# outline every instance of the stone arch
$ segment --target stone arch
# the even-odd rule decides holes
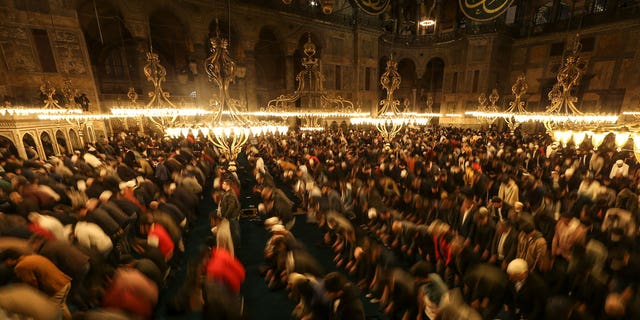
[[[190,51],[188,47],[187,34],[187,24],[176,15],[175,11],[168,8],[158,8],[149,15],[149,26],[151,41],[153,47],[153,51],[159,55],[161,64],[167,69],[167,81],[176,80],[188,74],[188,64]]]
[[[16,145],[13,140],[8,136],[4,135],[0,135],[0,152],[3,156],[14,155],[17,157],[19,156],[18,149],[17,151]]]
[[[81,149],[82,147],[78,134],[74,129],[69,129],[68,135],[69,133],[69,139],[71,144],[71,148],[74,150],[77,149]]]
[[[269,100],[283,91],[286,87],[286,77],[285,54],[282,47],[282,43],[277,36],[273,28],[264,25],[260,30],[254,51],[255,57],[256,81],[256,86],[258,106],[262,107],[266,106]]]
[[[71,150],[67,138],[62,130],[57,130],[55,133],[55,138],[58,145],[61,150],[59,151],[62,153],[69,153]]]
[[[42,131],[40,134],[40,142],[42,146],[44,153],[45,157],[48,158],[57,154],[57,147],[54,140],[52,138],[50,134],[46,131]]]
[[[31,133],[24,133],[22,137],[22,141],[24,146],[26,155],[27,155],[27,159],[32,160],[40,159],[39,158],[38,145]]]
[[[92,126],[87,126],[87,133],[89,141],[89,142],[94,143],[96,139],[95,134],[95,132]]]
[[[420,103],[419,110],[426,108],[426,103],[429,96],[433,99],[433,111],[439,110],[439,107],[442,100],[443,80],[444,79],[445,63],[444,59],[437,57],[433,57],[427,62],[425,70],[419,82],[420,98]]]
[[[412,102],[413,100],[413,91],[416,87],[417,76],[416,73],[416,65],[412,58],[404,58],[399,60],[397,70],[401,77],[400,88],[393,94],[401,103],[400,105],[401,107],[406,103],[407,99]]]
[[[80,25],[84,35],[86,45],[97,82],[102,93],[119,93],[126,92],[132,81],[137,79],[138,59],[137,42],[126,25],[121,11],[112,1],[94,1],[89,0],[81,2],[76,8]]]

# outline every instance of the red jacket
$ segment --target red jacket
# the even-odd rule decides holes
[[[112,308],[122,310],[144,319],[150,319],[153,314],[153,310],[157,302],[159,292],[156,284],[136,269],[130,268],[119,268],[116,272],[110,286],[106,291],[103,300],[103,306],[107,308]]]
[[[151,228],[148,234],[148,238],[156,237],[158,240],[158,247],[163,254],[163,255],[167,261],[172,255],[174,250],[175,245],[171,237],[165,228],[161,224],[154,223]]]
[[[225,249],[221,248],[213,248],[212,250],[211,257],[207,263],[206,274],[208,279],[221,281],[231,291],[236,294],[240,292],[240,287],[245,278],[245,270],[242,264]]]

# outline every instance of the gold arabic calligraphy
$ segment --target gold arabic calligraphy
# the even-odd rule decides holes
[[[502,0],[498,1],[499,6],[492,8],[491,7],[492,4],[496,2],[496,0],[481,0],[475,3],[472,3],[472,2],[468,0],[464,0],[466,8],[473,9],[478,8],[476,7],[482,6],[482,11],[488,14],[492,14],[498,12],[499,12],[505,8],[511,1],[507,0]]]
[[[362,0],[361,3],[365,6],[369,7],[376,10],[381,10],[385,8],[388,3],[388,0]]]
[[[385,10],[388,5],[390,1],[391,0],[357,0],[355,1],[361,9],[370,14],[378,14]]]

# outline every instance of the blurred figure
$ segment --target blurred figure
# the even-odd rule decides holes
[[[359,290],[341,274],[337,272],[333,272],[326,275],[324,279],[324,285],[327,298],[331,300],[333,307],[330,314],[329,320],[340,320],[344,319],[355,320],[364,320],[365,316],[364,307],[359,297]]]

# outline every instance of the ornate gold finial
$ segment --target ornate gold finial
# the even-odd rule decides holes
[[[479,96],[478,98],[479,108],[480,111],[485,111],[487,101],[487,97],[485,93],[483,91]]]
[[[427,113],[431,113],[433,112],[433,108],[434,100],[432,95],[430,95],[427,97],[426,104],[426,109]]]
[[[77,89],[73,87],[71,80],[67,78],[63,80],[63,86],[61,89],[61,91],[66,100],[69,104],[67,107],[71,107],[71,105],[75,105],[76,104],[75,99],[75,97],[79,95]]]
[[[391,141],[399,132],[400,132],[403,124],[393,120],[400,111],[398,107],[400,103],[393,95],[394,91],[398,89],[401,81],[401,77],[397,70],[397,64],[391,55],[390,59],[387,62],[387,68],[380,78],[380,82],[383,88],[386,92],[386,98],[381,100],[380,103],[381,108],[378,110],[377,117],[382,119],[376,124],[376,128],[388,145]]]
[[[515,99],[509,103],[509,106],[505,112],[522,113],[526,113],[525,106],[525,101],[522,100],[522,98],[526,93],[528,89],[528,86],[524,72],[518,76],[515,82],[512,86],[511,90],[513,95]],[[513,133],[518,126],[521,124],[514,119],[516,118],[505,118],[505,121],[511,132]]]
[[[138,94],[137,93],[134,87],[129,87],[129,89],[127,95],[127,96],[134,106],[137,105]]]
[[[52,85],[50,81],[44,81],[40,88],[41,93],[46,97],[44,101],[43,100],[44,104],[43,108],[46,109],[61,109],[63,108],[59,105],[59,101],[54,98],[56,91],[55,87]]]
[[[519,75],[516,81],[512,87],[512,93],[519,101],[519,98],[527,92],[528,88],[528,83],[527,85],[525,74],[524,76],[524,73]]]
[[[492,88],[492,92],[489,96],[489,100],[491,104],[491,107],[496,107],[496,104],[500,97],[497,89],[494,88],[493,90]]]
[[[383,88],[387,93],[387,99],[385,99],[389,101],[393,101],[393,93],[399,88],[401,81],[400,75],[397,71],[397,62],[393,58],[392,54],[387,62],[387,66],[386,70],[382,75],[380,81]],[[383,108],[382,112],[392,112],[391,109]],[[392,109],[394,105],[397,106],[399,102],[397,103],[393,103],[388,106]]]
[[[303,45],[305,55],[309,58],[313,57],[316,53],[316,47],[312,40],[310,31],[308,34],[307,32],[307,42]]]
[[[580,42],[579,34],[576,34],[574,41],[567,49],[567,56],[556,77],[557,83],[548,95],[551,103],[547,108],[546,112],[561,112],[563,109],[565,113],[570,113],[579,115],[583,113],[576,107],[577,98],[573,96],[571,91],[573,87],[579,85],[586,69],[586,65],[582,60],[580,53],[582,46]]]

